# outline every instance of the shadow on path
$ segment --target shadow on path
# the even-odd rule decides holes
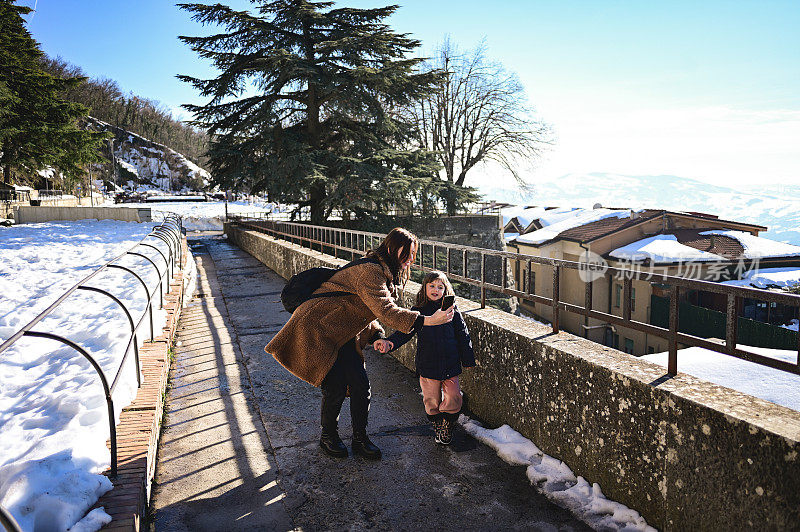
[[[203,279],[191,313],[186,312],[186,341],[176,352],[173,385],[169,399],[169,416],[161,442],[155,497],[155,530],[216,529],[305,530],[590,530],[567,511],[554,505],[529,484],[524,468],[507,465],[491,449],[478,443],[459,427],[451,446],[437,446],[425,416],[417,378],[394,358],[367,352],[367,366],[372,385],[369,437],[383,450],[383,460],[375,462],[353,457],[337,460],[323,455],[318,446],[320,391],[292,376],[262,349],[289,317],[280,304],[279,293],[286,281],[220,237],[190,239]],[[349,404],[343,406],[339,433],[350,447]],[[231,261],[235,262],[237,274],[215,275]],[[198,327],[206,327],[208,331],[199,335]]]

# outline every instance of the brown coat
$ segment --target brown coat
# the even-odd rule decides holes
[[[315,292],[346,291],[355,295],[325,297],[312,299],[299,306],[289,320],[264,349],[296,377],[319,387],[336,360],[339,348],[351,339],[356,338],[356,346],[359,354],[377,332],[384,332],[376,318],[390,327],[405,332],[410,332],[420,313],[398,307],[386,283],[393,277],[385,264],[366,263],[356,265],[336,273]]]

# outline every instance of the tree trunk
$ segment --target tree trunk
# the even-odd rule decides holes
[[[324,184],[320,183],[313,186],[310,192],[311,224],[316,225],[320,225],[325,222],[325,212],[322,203],[325,197],[325,188]]]

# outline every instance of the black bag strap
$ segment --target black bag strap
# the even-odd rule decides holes
[[[378,260],[368,257],[362,257],[364,258],[357,259],[346,264],[337,269],[336,273],[346,269],[352,266],[369,263],[380,264]],[[352,295],[357,295],[353,293],[345,291],[333,291],[331,292],[327,292],[316,294],[309,296],[308,300],[323,297],[330,297]]]

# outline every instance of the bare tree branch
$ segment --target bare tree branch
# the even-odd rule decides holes
[[[500,63],[488,61],[485,56],[485,46],[481,45],[469,53],[460,52],[446,37],[427,66],[448,73],[437,91],[407,109],[406,114],[417,125],[417,141],[422,148],[437,152],[446,180],[463,187],[468,172],[481,162],[495,161],[509,171],[522,186],[527,185],[519,171],[520,167],[539,157],[543,148],[553,143],[550,127],[535,117],[532,109],[527,103],[523,87],[515,74],[507,71]]]

